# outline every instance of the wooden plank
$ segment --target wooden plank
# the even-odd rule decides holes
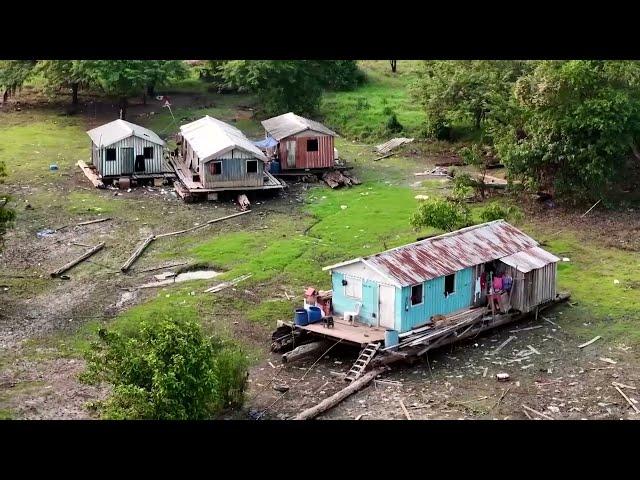
[[[635,412],[636,413],[640,413],[640,411],[630,399],[617,385],[613,385],[616,390],[622,395],[627,402],[633,409]]]
[[[636,387],[627,385],[617,382],[612,382],[612,385],[617,386],[621,388],[625,388],[629,389],[636,390]]]
[[[516,333],[524,331],[534,330],[536,329],[543,328],[543,325],[540,325],[536,326],[519,329],[509,331],[509,333]]]
[[[252,212],[249,210],[240,212],[208,221],[202,224],[183,230],[168,233],[160,234],[156,235],[155,238],[161,238],[191,232],[209,225],[222,221]]]
[[[62,267],[58,269],[51,273],[51,277],[56,277],[68,270],[79,263],[85,260],[94,254],[99,251],[105,246],[105,242],[103,242],[95,246],[85,253],[76,259],[66,264]]]
[[[87,166],[85,162],[80,160],[76,163],[81,169],[85,175],[96,188],[105,188],[104,184],[93,170]]]
[[[79,223],[75,226],[81,226],[93,224],[95,223],[99,223],[111,220],[111,218],[107,218],[102,218],[84,222]]]
[[[599,336],[597,336],[587,342],[584,343],[580,345],[578,345],[578,348],[582,349],[583,348],[590,345],[603,337]]]
[[[400,399],[399,402],[402,409],[407,420],[412,420],[412,419],[402,399]]]
[[[137,259],[143,252],[151,242],[155,240],[155,236],[152,234],[146,238],[142,244],[138,246],[138,247],[127,261],[122,265],[121,270],[122,272],[126,272]]]
[[[541,417],[549,420],[553,420],[555,419],[543,413],[533,409],[523,404],[522,406],[524,409]]]
[[[494,350],[487,355],[494,355],[497,353],[509,343],[516,338],[515,336],[511,336],[501,344]]]

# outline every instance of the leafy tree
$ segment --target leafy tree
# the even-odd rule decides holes
[[[38,62],[37,70],[42,73],[45,80],[45,85],[49,90],[56,91],[64,89],[71,91],[72,99],[72,106],[78,105],[78,95],[79,89],[88,86],[91,82],[91,76],[85,60],[42,60]]]
[[[479,128],[493,108],[494,104],[510,94],[512,85],[523,73],[531,68],[532,62],[510,61],[466,61],[426,61],[418,79],[411,88],[412,95],[424,105],[427,115],[427,123],[431,131],[441,130],[443,126],[449,125],[454,122],[472,122],[475,128]]]
[[[106,94],[118,96],[123,119],[127,117],[128,97],[142,93],[151,88],[151,90],[186,75],[186,67],[182,61],[132,60],[94,60],[85,62],[89,78],[99,86]]]
[[[480,216],[484,223],[501,219],[512,221],[518,221],[523,218],[523,214],[517,207],[513,206],[504,207],[497,203],[492,203],[481,210]]]
[[[365,75],[358,67],[356,61],[350,60],[329,60],[320,62],[322,70],[321,75],[321,80],[324,88],[331,90],[349,90],[354,88],[365,81]]]
[[[431,227],[446,231],[451,231],[471,225],[471,219],[470,212],[467,206],[461,202],[448,200],[440,198],[431,198],[420,203],[417,210],[412,216],[410,220],[411,224],[416,228],[427,227]]]
[[[191,420],[212,418],[225,408],[237,407],[242,405],[247,378],[247,361],[245,355],[238,349],[219,340],[206,337],[197,323],[189,321],[176,321],[168,319],[141,322],[139,333],[133,336],[126,336],[116,331],[99,330],[98,339],[86,355],[87,367],[81,378],[85,382],[94,384],[106,381],[113,386],[112,394],[106,401],[95,404],[104,418],[119,419],[166,419]]]
[[[21,88],[24,83],[33,73],[36,62],[35,60],[0,60],[0,88],[4,90],[3,97],[3,103],[7,102],[9,95],[14,95],[17,90]]]
[[[466,177],[462,176],[458,176],[453,179],[457,182],[473,188],[480,199],[484,200],[486,196],[486,174],[490,163],[490,159],[485,154],[482,147],[478,144],[474,144],[470,147],[463,147],[460,151],[460,155],[466,164],[475,166],[479,171],[481,175],[477,178],[473,178],[468,175]]]
[[[0,197],[0,249],[3,245],[3,238],[7,228],[12,222],[15,218],[15,211],[11,209],[7,206],[11,199],[10,195],[1,194]],[[0,183],[3,183],[6,176],[5,166],[4,162],[0,161]]]
[[[300,61],[294,60],[279,61],[267,60],[254,61],[248,60],[236,60],[228,62],[221,66],[221,72],[227,83],[236,88],[254,93],[258,96],[267,114],[278,114],[290,111],[295,111],[302,114],[314,114],[318,108],[323,88],[321,63],[317,61],[304,60]]]
[[[630,156],[637,152],[636,143],[640,137],[640,64],[634,61],[581,61],[541,61],[532,72],[521,77],[516,83],[511,97],[503,106],[499,114],[488,125],[497,153],[512,175],[530,180],[531,185],[552,193],[569,194],[592,199],[599,197],[609,181],[613,179]]]

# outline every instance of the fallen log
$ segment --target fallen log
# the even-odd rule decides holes
[[[103,242],[95,246],[85,253],[76,259],[68,263],[62,267],[51,273],[51,277],[56,277],[68,270],[79,263],[85,260],[100,250],[105,246],[105,242]]]
[[[145,240],[134,252],[128,260],[122,265],[121,270],[122,272],[126,272],[137,259],[143,252],[151,242],[155,240],[156,237],[153,234],[148,237]]]
[[[282,355],[282,363],[288,363],[306,357],[318,351],[322,351],[326,350],[327,346],[327,342],[323,341],[318,341],[310,343],[301,345],[290,351]]]
[[[324,412],[332,408],[351,395],[367,385],[378,375],[382,373],[387,369],[384,368],[381,368],[372,370],[353,382],[348,386],[331,396],[327,398],[315,406],[303,411],[294,417],[293,420],[307,420],[312,419]]]
[[[156,235],[155,238],[159,238],[181,234],[190,232],[218,222],[232,218],[249,213],[251,212],[248,210],[211,220],[199,225],[197,225],[188,229],[172,232],[161,234]]]

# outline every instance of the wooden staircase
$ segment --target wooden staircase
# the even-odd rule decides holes
[[[369,343],[361,352],[359,356],[345,377],[345,380],[350,382],[355,380],[359,378],[364,372],[364,371],[375,355],[380,347],[381,343]]]

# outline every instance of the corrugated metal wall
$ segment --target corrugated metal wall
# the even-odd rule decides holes
[[[403,332],[420,325],[426,324],[433,315],[445,315],[472,305],[473,290],[474,288],[473,267],[456,272],[455,281],[455,293],[444,296],[445,277],[439,277],[423,283],[423,304],[411,306],[411,287],[403,287],[401,291],[401,302],[396,304],[396,311],[400,313],[400,331]]]
[[[556,295],[557,263],[551,263],[542,268],[533,270],[525,274],[518,271],[514,268],[505,264],[505,272],[512,276],[513,280],[513,285],[511,295],[511,305],[513,309],[518,310],[524,313],[531,311],[538,305],[554,299]]]
[[[342,285],[342,281],[345,277],[344,273],[334,271],[332,274],[332,303],[335,316],[341,316],[345,311],[356,311],[356,303],[361,303],[359,319],[360,322],[376,326],[378,325],[378,284],[370,280],[362,279],[362,300],[345,296],[345,286]]]
[[[295,168],[326,168],[334,166],[334,137],[329,135],[323,135],[316,132],[311,132],[307,131],[300,134],[282,139],[279,143],[279,152],[281,167],[284,171],[289,168],[286,161],[287,157],[287,141],[296,140],[296,164]],[[307,152],[307,139],[318,139],[318,151]]]
[[[102,148],[97,152],[100,158],[94,158],[94,163],[103,177],[131,175],[136,174],[158,174],[163,173],[163,147],[147,140],[132,136],[128,138]],[[152,159],[145,159],[145,167],[144,171],[135,171],[135,157],[138,155],[144,155],[144,147],[152,147],[154,151]],[[116,161],[106,161],[106,149],[116,148]],[[127,161],[127,154],[122,148],[133,148],[133,164]]]
[[[219,158],[211,160],[202,165],[200,169],[201,180],[205,188],[256,186],[262,186],[264,183],[264,162],[256,158],[252,154],[238,149],[235,149]],[[222,161],[222,171],[221,175],[211,175],[209,168],[209,162]],[[253,160],[257,161],[258,173],[247,173],[247,160]]]

